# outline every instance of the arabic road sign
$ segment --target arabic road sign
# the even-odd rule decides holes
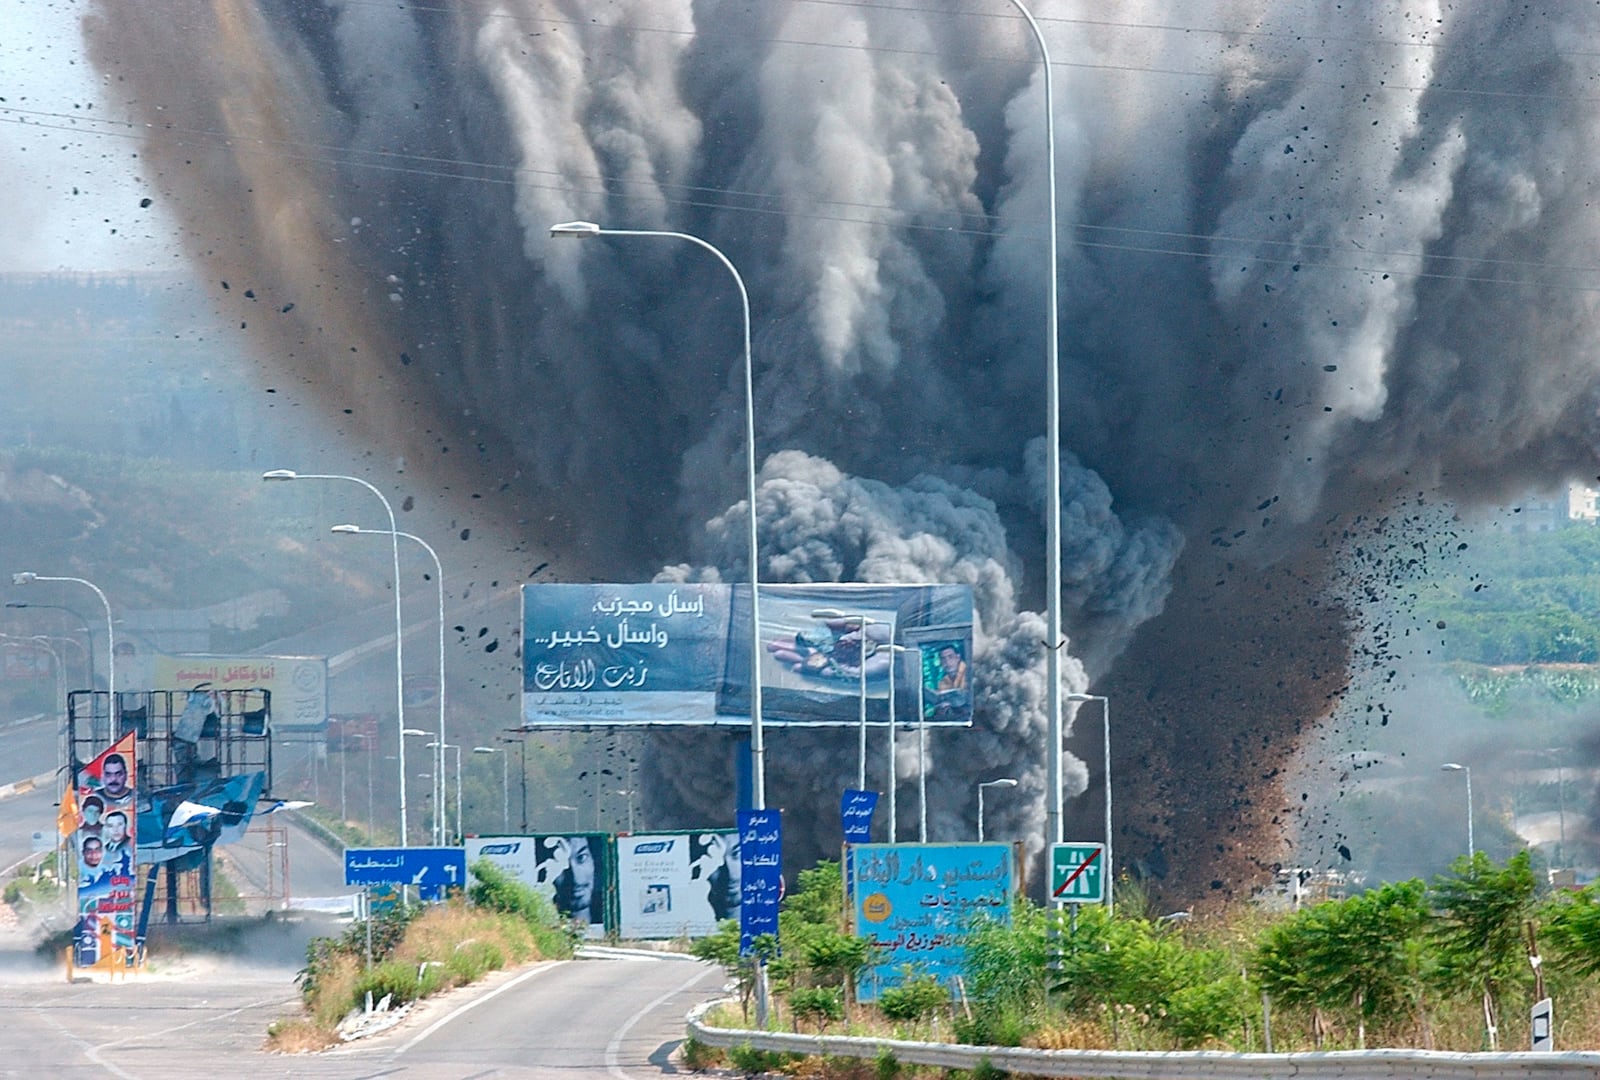
[[[1052,845],[1050,897],[1054,903],[1102,903],[1104,899],[1104,845],[1099,843],[1072,842]]]
[[[345,849],[345,885],[393,884],[418,886],[423,899],[440,899],[446,889],[465,887],[467,877],[464,848],[407,847],[400,848]]]

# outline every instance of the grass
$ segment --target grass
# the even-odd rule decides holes
[[[570,939],[519,914],[488,910],[457,899],[385,925],[389,933],[374,933],[378,946],[370,969],[365,960],[365,925],[357,922],[341,940],[323,939],[313,943],[310,961],[301,976],[304,1014],[277,1020],[268,1030],[267,1048],[288,1053],[317,1051],[340,1042],[337,1027],[348,1016],[364,1008],[369,992],[374,1002],[387,996],[395,1006],[479,981],[491,972],[533,960],[562,958],[571,954]]]

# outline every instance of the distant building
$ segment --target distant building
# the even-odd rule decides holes
[[[1530,497],[1515,505],[1508,507],[1494,518],[1493,527],[1509,532],[1546,533],[1571,525],[1585,524],[1590,525],[1600,524],[1600,489],[1573,482],[1558,496],[1543,494]]]

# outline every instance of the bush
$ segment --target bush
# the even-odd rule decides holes
[[[732,1065],[746,1074],[758,1074],[777,1071],[789,1056],[779,1052],[771,1052],[757,1049],[748,1043],[743,1043],[729,1049],[728,1056]]]
[[[702,1071],[718,1067],[725,1061],[725,1052],[689,1037],[683,1044],[683,1057],[686,1067],[692,1071]]]
[[[887,1047],[879,1050],[874,1062],[874,1075],[877,1080],[896,1080],[901,1071],[901,1065],[895,1055]]]
[[[958,1015],[954,1023],[955,1037],[962,1043],[970,1045],[1007,1046],[1022,1046],[1036,1030],[1036,1022],[1029,1016],[1012,1009],[978,1009],[969,1017]]]
[[[796,1020],[816,1023],[821,1029],[827,1022],[843,1020],[844,1008],[841,994],[837,989],[824,987],[794,989],[789,996],[789,1007]]]
[[[933,977],[923,976],[883,991],[879,997],[878,1006],[884,1017],[896,1021],[918,1021],[950,1003],[950,992]]]

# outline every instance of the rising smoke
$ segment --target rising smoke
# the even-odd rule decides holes
[[[689,232],[718,244],[750,285],[765,580],[970,581],[978,609],[979,726],[940,741],[936,839],[965,835],[974,780],[1016,774],[1024,788],[991,813],[997,835],[1036,835],[1042,817],[1045,193],[1040,62],[1025,25],[1005,0],[499,0],[415,7],[336,0],[99,1],[86,21],[107,104],[139,120],[151,192],[185,222],[185,245],[287,393],[318,407],[503,542],[481,562],[528,569],[549,548],[564,579],[687,576],[742,580],[743,400],[736,294],[725,271],[692,245],[651,239],[552,240],[558,220]],[[1118,707],[1119,842],[1133,866],[1185,890],[1233,888],[1266,859],[1288,814],[1276,765],[1338,698],[1349,656],[1348,614],[1327,600],[1342,523],[1404,491],[1471,500],[1591,468],[1597,426],[1594,376],[1595,110],[1591,98],[1597,11],[1550,12],[1478,2],[1389,6],[1246,0],[1102,6],[1033,0],[1054,60],[1061,254],[1065,605],[1074,691],[1094,679]],[[773,786],[803,845],[827,851],[829,811],[806,794],[846,775],[841,736],[785,736]],[[658,739],[647,784],[666,808],[726,816],[701,737]]]

